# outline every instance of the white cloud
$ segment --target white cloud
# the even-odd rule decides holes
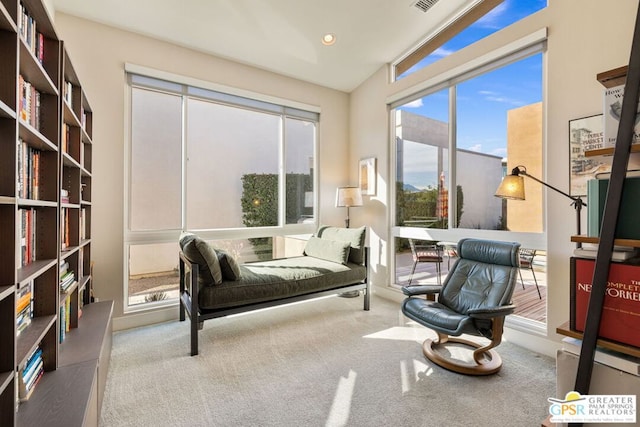
[[[503,28],[499,21],[501,20],[502,16],[506,13],[509,8],[509,1],[506,1],[497,6],[484,16],[477,21],[477,23],[479,26],[487,28],[499,29]]]
[[[468,150],[478,152],[482,152],[482,144],[478,143],[478,144],[473,145],[467,148]]]
[[[403,107],[408,108],[419,108],[423,106],[423,102],[421,98],[420,98],[413,101],[403,105]]]
[[[432,52],[432,55],[438,57],[445,57],[450,55],[455,52],[454,51],[454,50],[449,49],[445,49],[441,47],[439,48],[438,48]]]

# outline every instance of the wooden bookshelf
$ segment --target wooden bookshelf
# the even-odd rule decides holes
[[[91,259],[92,109],[64,43],[59,38],[42,0],[0,0],[0,153],[0,319],[0,425],[98,425],[99,406],[93,404],[102,393],[111,343],[112,302],[92,303]],[[35,373],[41,360],[43,373],[34,387],[21,372],[30,366]],[[73,271],[73,280],[63,293],[60,284],[62,269]],[[29,400],[19,401],[26,388]],[[18,306],[25,307],[21,313],[16,312]]]

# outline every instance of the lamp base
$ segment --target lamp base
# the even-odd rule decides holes
[[[356,290],[352,291],[350,291],[339,294],[338,296],[344,298],[354,298],[359,296],[360,295],[360,291]]]

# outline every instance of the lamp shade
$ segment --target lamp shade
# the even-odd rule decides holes
[[[359,187],[338,187],[336,195],[336,207],[349,207],[362,206],[363,204],[362,194]]]
[[[525,200],[524,179],[522,176],[512,174],[504,177],[500,185],[496,191],[495,196],[500,198],[520,200]]]

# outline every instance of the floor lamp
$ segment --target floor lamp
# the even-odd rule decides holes
[[[581,210],[583,206],[587,206],[580,197],[572,196],[561,190],[527,173],[525,166],[519,165],[512,169],[511,174],[504,177],[500,185],[496,191],[495,196],[506,199],[519,200],[525,200],[524,180],[523,175],[571,199],[576,211],[576,218],[577,234],[581,235]],[[581,247],[581,243],[577,242],[576,247]]]

